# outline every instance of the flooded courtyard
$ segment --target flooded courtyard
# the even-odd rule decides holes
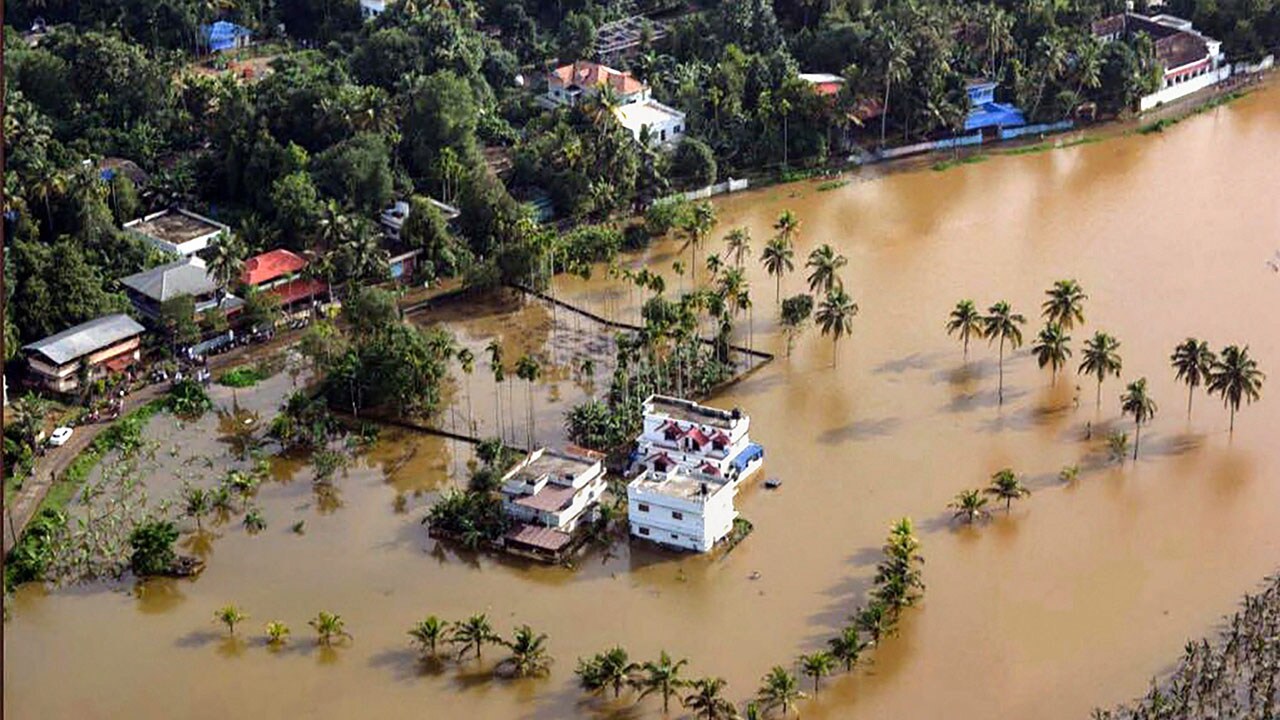
[[[1280,140],[1280,89],[1274,86],[1153,135],[1132,135],[1050,152],[1002,157],[949,170],[864,176],[825,193],[814,182],[772,187],[718,201],[719,226],[701,255],[723,251],[719,239],[735,225],[750,228],[756,252],[746,265],[754,306],[752,343],[780,357],[711,402],[745,409],[767,454],[765,474],[785,480],[778,492],[745,487],[736,505],[756,530],[728,556],[682,558],[620,544],[587,553],[575,568],[543,567],[458,551],[429,540],[420,519],[439,491],[461,481],[470,448],[441,438],[390,429],[337,480],[338,504],[318,503],[304,463],[278,458],[256,497],[269,526],[253,536],[233,521],[214,529],[205,572],[196,580],[19,590],[5,632],[4,711],[14,717],[391,717],[552,718],[579,715],[659,717],[660,704],[586,700],[572,677],[576,658],[619,644],[641,661],[665,651],[690,659],[689,676],[723,675],[733,700],[747,699],[766,670],[819,647],[864,598],[888,523],[903,514],[915,518],[925,554],[925,597],[863,670],[827,681],[820,697],[803,705],[804,718],[999,717],[1075,718],[1144,693],[1151,677],[1168,669],[1186,640],[1208,634],[1280,560],[1280,276],[1265,265],[1280,245]],[[996,400],[996,351],[979,342],[966,360],[943,326],[955,301],[972,297],[982,309],[1002,298],[1028,317],[1027,340],[1035,335],[1044,288],[1071,276],[1089,293],[1084,326],[1073,330],[1074,370],[1083,339],[1102,329],[1120,338],[1124,371],[1103,385],[1101,408],[1094,409],[1094,381],[1067,373],[1053,385],[1024,347],[1005,360],[1005,403]],[[800,217],[796,264],[825,241],[849,258],[840,275],[861,310],[833,368],[831,341],[810,327],[785,359],[772,286],[757,258],[783,208]],[[496,648],[482,662],[423,669],[405,632],[428,613],[458,620],[480,611],[506,636],[519,623],[547,633],[555,663],[547,679],[508,681],[491,678]],[[1221,402],[1198,395],[1191,420],[1167,356],[1187,336],[1246,345],[1270,378],[1261,402],[1240,411],[1233,437]],[[483,348],[492,336],[507,344],[508,363],[522,352],[575,354],[572,335],[557,348],[548,310],[530,305],[439,318],[477,355],[472,392],[455,387],[455,411],[470,396],[472,417],[492,423],[494,390]],[[983,526],[953,527],[946,505],[960,490],[981,486],[1002,466],[1022,474],[1034,494]],[[1133,431],[1118,409],[1123,383],[1146,376],[1159,409],[1136,463],[1108,463],[1104,437],[1111,427]],[[556,440],[560,414],[594,389],[573,376],[573,360],[558,356],[537,388],[536,437]],[[159,415],[150,430],[162,447],[183,446],[170,463],[192,453],[232,454],[234,434],[211,413],[184,428]],[[627,320],[630,292],[600,271],[590,280],[558,279],[555,296]],[[217,403],[267,416],[293,383],[284,372],[255,389],[214,391]],[[354,639],[331,650],[316,648],[305,623],[321,609],[341,613]],[[669,272],[679,246],[664,242],[625,263],[666,273],[670,290],[690,282]],[[228,640],[211,616],[230,601],[250,614],[239,639]],[[272,619],[295,629],[289,646],[272,652],[258,630]],[[783,296],[805,289],[800,267],[783,281]],[[1064,485],[1057,472],[1072,463],[1082,467],[1078,481]],[[525,390],[519,383],[510,402],[522,422]],[[604,390],[606,347],[595,378]]]

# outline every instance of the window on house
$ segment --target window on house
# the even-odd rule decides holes
[[[639,503],[637,507],[640,512],[647,512],[650,510],[650,506],[645,503]]]
[[[650,536],[650,529],[646,527],[640,527],[638,530],[639,534],[643,536]]]
[[[672,518],[678,520],[683,520],[683,514],[678,511],[672,511]]]
[[[675,540],[679,539],[679,536],[675,533],[670,533],[671,539]]]

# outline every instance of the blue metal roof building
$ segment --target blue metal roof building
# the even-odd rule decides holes
[[[206,45],[211,52],[218,52],[247,46],[253,34],[250,30],[242,26],[226,21],[218,21],[209,25],[201,26],[201,32]]]
[[[966,88],[970,104],[970,109],[963,128],[967,131],[979,130],[992,127],[997,128],[1019,127],[1026,124],[1025,117],[1020,109],[1012,105],[995,102],[994,97],[996,83],[985,80],[969,81]]]

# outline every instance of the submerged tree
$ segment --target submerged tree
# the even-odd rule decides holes
[[[336,639],[351,639],[351,634],[345,630],[345,622],[341,616],[327,611],[320,611],[316,617],[309,621],[309,625],[316,631],[318,643],[326,647],[331,646]]]
[[[501,639],[495,634],[485,614],[476,614],[465,620],[453,624],[453,631],[449,639],[452,644],[458,646],[457,659],[461,660],[469,653],[473,652],[477,660],[481,659],[483,645],[497,642]]]
[[[282,622],[276,621],[272,621],[267,623],[264,629],[267,639],[268,644],[273,647],[277,647],[285,643],[290,633],[289,627]]]
[[[679,690],[688,685],[688,681],[681,676],[681,671],[688,664],[688,659],[673,660],[667,652],[663,649],[657,661],[647,661],[639,667],[640,675],[634,681],[635,687],[640,690],[640,699],[654,693],[661,694],[664,714],[669,712],[670,699],[678,694]]]
[[[1006,504],[1006,513],[1010,510],[1012,501],[1030,495],[1030,490],[1025,487],[1011,469],[1005,467],[992,475],[990,485],[983,491],[999,500],[1003,500]]]
[[[982,318],[975,305],[974,301],[966,299],[958,302],[951,312],[946,327],[948,335],[957,335],[963,344],[964,357],[967,361],[970,340],[972,336],[981,337],[983,332]]]
[[[805,675],[810,677],[813,682],[813,690],[816,695],[819,691],[821,677],[830,674],[835,665],[835,659],[828,651],[817,651],[810,654],[800,656],[799,661]]]
[[[1051,366],[1052,380],[1056,384],[1056,375],[1060,368],[1065,365],[1072,353],[1069,346],[1070,336],[1065,334],[1062,326],[1055,324],[1049,324],[1040,331],[1032,350],[1040,367]]]
[[[788,240],[781,234],[768,241],[761,255],[761,260],[768,274],[775,278],[775,303],[781,303],[780,288],[783,277],[794,270],[794,251]]]
[[[546,648],[547,635],[543,633],[536,633],[526,624],[515,629],[512,641],[501,642],[511,653],[500,665],[509,669],[517,678],[548,674],[552,660]]]
[[[984,497],[981,490],[971,489],[961,491],[948,506],[953,512],[953,519],[961,520],[967,524],[971,524],[986,517],[987,513],[986,507],[989,498]]]
[[[408,632],[409,636],[417,643],[425,657],[435,657],[437,653],[437,646],[448,638],[450,624],[434,615],[430,615],[417,623]]]
[[[249,617],[233,604],[229,604],[217,610],[214,614],[214,619],[227,627],[229,635],[234,635],[235,631],[235,626]]]
[[[989,342],[999,342],[999,372],[998,401],[1002,406],[1003,400],[1003,366],[1004,350],[1006,342],[1013,351],[1022,346],[1023,338],[1020,326],[1026,323],[1025,316],[1013,312],[1009,304],[1003,300],[991,306],[988,311],[988,315],[983,318],[983,333]]]
[[[1248,404],[1259,399],[1262,385],[1265,379],[1265,374],[1258,370],[1256,362],[1248,354],[1248,346],[1242,347],[1232,345],[1225,348],[1210,369],[1207,388],[1210,393],[1220,395],[1223,399],[1224,405],[1230,409],[1230,433],[1234,432],[1234,417],[1242,401]]]
[[[1101,386],[1107,375],[1119,376],[1122,368],[1122,361],[1118,351],[1120,344],[1116,338],[1102,331],[1097,331],[1092,338],[1085,341],[1082,353],[1082,360],[1077,373],[1093,375],[1097,380],[1097,386],[1096,407],[1100,408],[1101,396]]]
[[[1076,324],[1084,322],[1083,303],[1088,297],[1075,279],[1056,281],[1053,286],[1045,293],[1047,298],[1042,304],[1042,314],[1048,325],[1058,325],[1064,330],[1070,331]]]
[[[852,321],[859,311],[859,307],[841,287],[829,291],[818,308],[815,318],[823,336],[832,335],[833,343],[833,360],[832,367],[836,366],[838,359],[838,345],[840,338],[852,332]]]
[[[614,647],[589,659],[580,658],[575,672],[583,689],[598,693],[611,688],[615,699],[619,697],[623,687],[633,683],[635,673],[638,666],[629,660],[627,652],[622,647]]]
[[[782,666],[775,666],[763,677],[760,687],[755,696],[767,713],[779,709],[784,717],[790,714],[790,710],[798,700],[804,699],[806,695],[799,688],[799,683],[796,677]]]
[[[730,720],[738,715],[734,704],[722,696],[727,682],[721,677],[695,679],[690,685],[692,692],[683,698],[682,705],[687,709],[693,711],[694,716],[703,720]]]
[[[830,294],[832,290],[843,285],[838,276],[838,271],[847,264],[847,259],[842,255],[836,252],[832,246],[825,243],[810,253],[806,265],[811,271],[808,277],[809,292],[815,293],[820,292]]]
[[[1176,379],[1188,386],[1187,418],[1191,419],[1193,395],[1196,388],[1208,382],[1210,373],[1217,358],[1210,349],[1207,342],[1190,337],[1176,346],[1169,360],[1176,373]]]
[[[1158,408],[1154,400],[1148,395],[1146,378],[1141,378],[1133,382],[1129,383],[1121,399],[1122,412],[1133,417],[1135,422],[1135,433],[1133,453],[1133,459],[1136,461],[1139,452],[1141,427],[1152,419],[1156,413]]]

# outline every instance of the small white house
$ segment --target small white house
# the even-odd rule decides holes
[[[123,229],[134,234],[162,251],[186,257],[203,251],[223,233],[230,234],[230,228],[224,224],[190,211],[180,208],[163,210],[125,223]]]
[[[734,503],[738,482],[675,467],[665,472],[648,469],[628,484],[628,520],[632,536],[670,547],[698,552],[707,552],[731,532],[737,514]]]
[[[505,513],[517,523],[531,524],[567,533],[572,532],[598,502],[605,489],[605,470],[601,461],[562,453],[540,448],[529,455],[504,476],[500,490]]]
[[[678,144],[684,137],[686,126],[686,117],[684,113],[650,98],[643,101],[618,106],[613,112],[621,124],[628,129],[637,141],[641,141],[643,132],[647,127],[649,144],[654,145]]]
[[[362,17],[366,20],[372,19],[382,14],[386,10],[387,4],[387,0],[360,0]]]

